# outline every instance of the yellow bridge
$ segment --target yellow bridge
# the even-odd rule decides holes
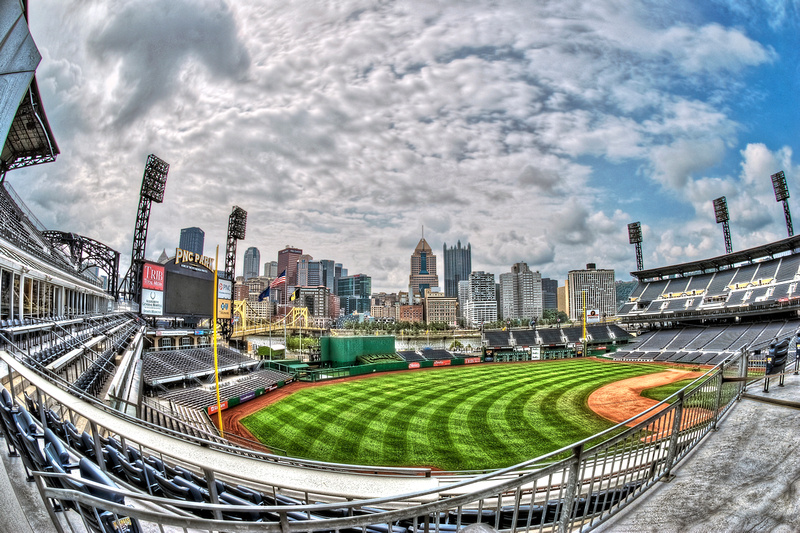
[[[277,317],[264,316],[255,311],[247,301],[234,301],[233,312],[233,332],[231,338],[236,339],[242,339],[251,335],[261,335],[287,331],[287,334],[291,333],[314,334],[318,335],[324,330],[313,323],[307,308],[301,307],[292,308],[291,312],[283,316]]]

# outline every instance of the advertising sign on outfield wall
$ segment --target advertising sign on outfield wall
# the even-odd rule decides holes
[[[217,406],[216,404],[208,407],[208,412],[209,414],[213,414],[217,412]],[[227,401],[222,401],[220,405],[222,411],[228,408],[228,401],[226,400]]]
[[[464,364],[471,364],[480,363],[481,361],[480,357],[472,357],[468,358],[465,358],[464,360]]]
[[[411,369],[415,369],[420,368],[420,366],[419,362],[411,362],[408,364],[408,368]]]
[[[432,363],[434,367],[439,366],[450,366],[451,364],[451,360],[449,359],[445,359],[447,360],[436,360]]]

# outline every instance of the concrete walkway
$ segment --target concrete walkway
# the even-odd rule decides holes
[[[627,532],[789,532],[800,531],[800,409],[770,404],[745,398],[738,403],[718,426],[718,431],[713,433],[679,464],[672,481],[661,483],[596,531]],[[750,385],[747,393],[764,397],[800,402],[800,376],[789,375],[782,389],[774,380],[767,395],[762,392],[763,380]]]

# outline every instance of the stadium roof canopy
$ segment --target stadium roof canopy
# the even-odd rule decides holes
[[[649,281],[677,277],[681,277],[696,274],[724,270],[746,263],[752,263],[762,259],[773,259],[776,255],[788,252],[794,252],[800,249],[800,236],[793,236],[785,239],[756,247],[708,259],[657,268],[631,272],[631,275],[640,281]]]
[[[0,50],[0,84],[4,87],[0,97],[0,139],[5,138],[5,142],[0,153],[0,176],[4,176],[8,170],[54,161],[59,151],[44,111],[35,77],[35,70],[41,60],[41,56],[29,32],[22,6],[19,2],[0,2],[0,42],[5,43]]]

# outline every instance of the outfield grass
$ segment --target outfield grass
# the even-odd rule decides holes
[[[591,392],[605,384],[631,377],[663,371],[661,367],[574,359],[542,363],[490,364],[392,374],[302,390],[242,420],[250,432],[265,444],[287,450],[289,455],[340,463],[404,466],[427,466],[450,470],[498,468],[536,457],[592,435],[614,425],[588,410],[587,399]]]

